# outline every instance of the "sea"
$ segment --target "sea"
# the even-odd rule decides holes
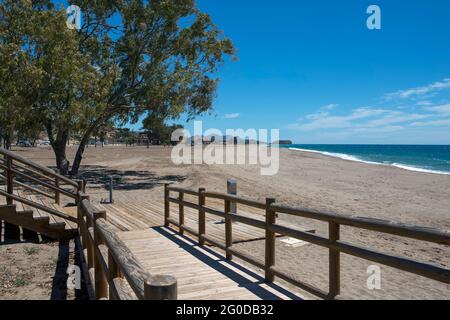
[[[450,175],[450,145],[345,145],[323,144],[293,144],[291,145],[283,145],[282,148],[288,148],[293,151],[302,151],[318,153],[329,156],[352,161],[356,161],[376,165],[382,165],[393,166],[407,170],[446,175]]]

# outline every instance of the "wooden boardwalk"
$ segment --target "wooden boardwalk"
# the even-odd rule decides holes
[[[107,220],[116,227],[119,231],[133,231],[146,229],[154,227],[159,227],[164,225],[164,205],[163,201],[159,201],[145,200],[146,201],[133,202],[117,201],[113,204],[95,204],[99,209],[103,209],[107,211]],[[265,235],[264,230],[240,223],[233,223],[233,243],[237,243],[264,239]],[[206,220],[206,229],[208,236],[222,243],[225,241],[225,225],[221,219],[211,215],[207,215]],[[190,208],[185,208],[185,222],[187,226],[195,230],[198,228],[198,211]],[[171,208],[173,218],[177,219],[177,208]],[[257,216],[258,212],[245,212],[249,216]],[[219,203],[210,203],[211,208],[218,207]],[[239,214],[243,214],[240,210]]]
[[[209,248],[201,247],[197,243],[186,237],[180,235],[167,228],[157,227],[145,230],[120,232],[119,236],[135,256],[151,274],[167,274],[177,277],[178,299],[185,300],[277,300],[296,300],[303,299],[303,297],[290,291],[276,283],[265,283],[263,277],[237,263],[228,261],[221,255]],[[129,294],[133,295],[130,288]]]

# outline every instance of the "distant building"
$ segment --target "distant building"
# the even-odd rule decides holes
[[[276,141],[271,144],[278,145],[289,145],[293,144],[291,140],[278,140],[280,141]]]

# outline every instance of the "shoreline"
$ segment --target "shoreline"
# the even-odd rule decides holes
[[[333,158],[337,158],[343,160],[362,163],[389,167],[393,167],[409,171],[423,173],[442,175],[450,175],[450,172],[441,171],[437,170],[432,170],[399,163],[384,163],[365,160],[359,158],[355,156],[348,154],[331,152],[308,149],[297,148],[293,147],[285,148],[291,151],[297,151],[309,153],[319,154]]]

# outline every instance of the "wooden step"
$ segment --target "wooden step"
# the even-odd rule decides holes
[[[20,215],[24,216],[31,219],[34,217],[34,214],[33,210],[24,210],[22,211],[17,211],[17,214]]]
[[[17,211],[15,205],[0,205],[0,220],[3,220],[7,222],[41,234],[53,239],[62,240],[72,239],[77,236],[78,230],[74,228],[72,229],[66,229],[66,223],[62,221],[58,222],[53,219],[51,220],[49,216],[37,216],[33,210],[25,210]]]
[[[55,223],[51,223],[50,222],[49,227],[56,230],[64,231],[66,228],[66,223],[62,222],[53,222]]]
[[[50,221],[50,218],[47,216],[40,216],[36,217],[37,216],[33,217],[33,219],[37,224],[42,225],[49,225]]]

